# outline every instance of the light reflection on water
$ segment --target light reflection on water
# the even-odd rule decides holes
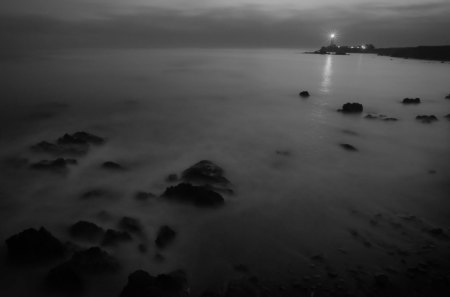
[[[322,73],[322,78],[320,91],[324,93],[329,93],[330,91],[331,81],[331,77],[333,73],[333,56],[331,55],[327,55],[326,58]]]

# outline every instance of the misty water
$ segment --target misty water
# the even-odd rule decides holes
[[[44,226],[63,241],[71,241],[83,246],[92,245],[69,238],[67,227],[80,220],[92,221],[105,228],[115,228],[122,215],[138,218],[144,226],[145,235],[106,250],[118,258],[123,267],[119,274],[91,277],[86,296],[118,296],[130,272],[143,268],[154,275],[180,268],[185,270],[194,296],[206,289],[220,290],[227,281],[252,274],[269,283],[290,287],[290,281],[310,276],[326,287],[327,282],[345,281],[352,287],[355,281],[349,271],[363,269],[369,287],[374,273],[386,273],[395,283],[408,284],[411,280],[402,272],[426,260],[442,263],[433,272],[446,274],[449,270],[449,243],[445,236],[437,237],[427,231],[440,228],[448,235],[450,223],[450,121],[443,116],[450,114],[450,100],[444,98],[450,92],[450,64],[354,54],[348,56],[308,55],[299,50],[124,50],[64,51],[0,62],[0,155],[2,164],[0,176],[0,229],[1,251],[0,279],[6,296],[45,295],[38,290],[46,272],[58,262],[28,267],[12,267],[6,264],[5,239],[27,228]],[[224,168],[235,192],[232,196],[224,194],[225,206],[212,209],[168,202],[160,197],[138,202],[134,197],[135,191],[147,191],[160,195],[171,184],[165,180],[168,174],[180,172],[204,158]],[[64,134],[85,131],[107,138],[106,144],[91,148],[66,175],[30,170],[26,164],[53,157],[33,152],[28,147],[43,140],[53,141]],[[162,251],[154,246],[157,229],[167,223],[178,232],[174,242]],[[365,108],[363,114],[351,115],[336,112],[345,102],[361,102]],[[107,189],[112,195],[90,200],[79,199],[83,192],[98,188]],[[127,168],[124,172],[109,172],[98,167],[103,161],[115,161]],[[365,118],[366,113],[382,114],[399,119],[393,122]],[[436,115],[438,121],[426,124],[414,119],[419,114]],[[421,97],[422,104],[402,105],[404,97]],[[353,145],[358,151],[347,151],[341,147],[342,142]],[[302,99],[297,93],[307,89],[312,95]],[[428,253],[417,253],[427,244],[434,246]],[[147,253],[138,252],[140,242],[147,245]],[[154,259],[158,251],[166,258],[163,262]],[[245,265],[248,271],[236,271],[235,265]],[[329,279],[330,270],[339,276],[335,279]]]

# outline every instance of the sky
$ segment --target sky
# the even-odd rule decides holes
[[[337,32],[337,43],[350,45],[371,43],[378,47],[386,47],[428,45],[450,45],[450,0],[378,0],[216,0],[0,0],[0,49],[13,51],[34,49],[94,47],[259,47],[304,48],[317,48],[329,42],[328,37],[331,32]]]

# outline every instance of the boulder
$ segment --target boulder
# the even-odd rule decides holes
[[[438,120],[436,116],[434,115],[420,115],[416,116],[416,119],[424,123],[430,123]]]
[[[43,160],[36,163],[30,164],[30,168],[38,170],[61,171],[63,171],[67,170],[69,165],[76,165],[78,160],[74,159],[70,159],[58,158],[54,160]]]
[[[188,285],[186,275],[183,271],[179,270],[166,274],[161,274],[155,277],[151,275],[147,272],[142,270],[137,270],[129,275],[127,284],[121,292],[120,297],[145,297],[149,296],[168,297],[177,297],[188,296]]]
[[[115,162],[109,161],[102,163],[101,168],[114,171],[121,171],[125,169],[123,166]]]
[[[363,105],[359,103],[345,103],[342,107],[342,109],[337,110],[344,113],[361,113],[363,110]]]
[[[211,184],[229,185],[230,183],[228,179],[224,177],[224,170],[220,167],[212,162],[207,160],[203,160],[199,162],[186,169],[182,174],[182,180],[189,182],[197,182]]]
[[[79,221],[70,227],[69,230],[70,235],[75,238],[78,238],[90,241],[94,241],[99,239],[104,233],[104,229],[91,222],[83,221]]]
[[[299,94],[300,97],[306,98],[310,96],[309,92],[307,91],[301,91]]]
[[[165,192],[161,195],[165,198],[170,200],[191,203],[197,206],[216,206],[224,204],[224,198],[218,193],[212,190],[205,186],[194,186],[189,183],[180,183],[178,185],[166,188]]]
[[[8,252],[8,256],[12,261],[25,263],[42,261],[63,256],[65,251],[65,248],[61,242],[42,226],[39,230],[33,228],[27,229],[17,234],[12,236],[6,240],[6,244]]]
[[[173,229],[166,225],[165,225],[161,227],[160,228],[158,232],[156,240],[155,238],[155,243],[157,247],[162,248],[166,247],[166,246],[174,240],[176,233]]]
[[[110,254],[98,247],[92,247],[82,251],[75,252],[71,258],[67,262],[61,265],[68,265],[75,271],[81,273],[92,273],[90,274],[109,273],[116,272],[120,267],[119,263],[116,258],[112,257]]]
[[[142,226],[138,219],[133,218],[124,216],[119,222],[119,228],[132,233],[141,233],[142,231]]]
[[[69,264],[65,263],[50,270],[45,278],[45,282],[46,288],[55,293],[59,295],[66,296],[76,296],[80,295],[84,287],[83,282],[78,272],[76,272]]]
[[[402,102],[404,104],[417,104],[421,103],[421,102],[420,98],[404,98]]]
[[[80,132],[75,132],[74,134],[70,134],[66,133],[62,137],[58,138],[57,142],[58,144],[69,145],[85,145],[90,144],[99,145],[104,143],[105,141],[104,139],[98,136],[82,131]]]
[[[132,239],[129,233],[115,230],[111,229],[108,229],[105,234],[102,241],[102,245],[105,246],[112,246],[116,245],[121,242],[127,242],[132,240]]]
[[[357,149],[352,145],[345,143],[341,143],[340,146],[344,149],[348,151],[357,151]]]

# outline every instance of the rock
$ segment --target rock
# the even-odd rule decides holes
[[[444,117],[450,120],[450,114],[448,114]]]
[[[157,237],[155,241],[156,246],[160,248],[164,248],[174,240],[176,233],[173,229],[166,225],[165,225],[161,227],[160,228],[158,232]]]
[[[70,159],[58,158],[54,160],[43,160],[36,163],[30,164],[30,168],[34,169],[39,170],[60,171],[64,171],[68,169],[68,165],[76,165],[78,161],[74,159]]]
[[[404,98],[402,102],[404,104],[417,104],[421,103],[421,102],[420,98]]]
[[[393,117],[387,117],[382,120],[384,121],[398,121],[398,119]]]
[[[129,275],[128,282],[122,291],[120,297],[148,297],[152,296],[165,297],[177,297],[188,296],[187,283],[186,275],[183,271],[179,270],[166,274],[161,274],[156,277],[152,276],[147,272],[142,270],[137,270]]]
[[[69,228],[69,232],[72,237],[78,238],[90,241],[94,241],[99,239],[104,233],[104,229],[100,227],[93,223],[85,221],[79,221],[73,225]]]
[[[436,116],[434,115],[420,115],[416,116],[416,119],[424,123],[430,123],[438,120]]]
[[[93,144],[98,145],[102,144],[106,141],[104,139],[98,136],[82,131],[81,132],[77,132],[71,135],[66,133],[62,137],[58,138],[57,142],[58,144],[79,145]]]
[[[338,110],[338,111],[346,113],[361,113],[363,110],[363,105],[359,103],[346,103],[341,107],[343,108]]]
[[[68,265],[75,271],[79,272],[96,274],[101,273],[109,273],[116,272],[120,267],[119,263],[116,258],[112,257],[110,254],[98,247],[91,247],[91,248],[81,251],[74,253],[70,260],[62,265]]]
[[[105,234],[102,241],[102,245],[105,246],[112,246],[116,245],[121,242],[127,242],[132,240],[132,239],[129,233],[115,230],[111,229],[108,229]]]
[[[306,98],[310,96],[309,92],[307,91],[301,91],[299,94],[300,97]]]
[[[69,264],[65,263],[50,270],[47,275],[45,279],[45,284],[48,289],[64,296],[75,296],[79,295],[83,290],[83,283],[81,277]]]
[[[450,99],[450,94],[446,96],[445,99]]]
[[[389,285],[390,281],[388,276],[384,274],[379,274],[374,276],[375,284],[376,286],[384,288],[385,287]]]
[[[140,200],[146,200],[150,198],[156,197],[157,196],[152,193],[148,192],[139,191],[134,195],[135,199]]]
[[[220,167],[212,162],[207,160],[202,160],[185,170],[182,174],[182,179],[188,182],[198,182],[210,184],[215,184],[228,185],[230,184],[229,180],[224,177],[224,170]]]
[[[33,228],[27,229],[17,234],[12,236],[6,240],[6,244],[8,251],[8,256],[12,261],[20,263],[25,263],[41,261],[55,258],[63,256],[65,249],[62,243],[43,227],[38,230]]]
[[[108,191],[103,189],[93,189],[85,192],[81,195],[81,199],[91,199],[105,197],[109,197],[113,194]]]
[[[346,150],[349,151],[358,151],[355,147],[349,144],[345,143],[341,143],[340,146]]]
[[[142,231],[142,226],[138,220],[134,218],[124,216],[119,222],[119,228],[132,233],[141,233]]]
[[[370,119],[377,119],[385,121],[396,121],[399,119],[392,117],[387,117],[386,115],[378,114],[369,113],[363,118]]]
[[[120,171],[126,169],[123,166],[115,162],[109,161],[105,162],[101,165],[101,168],[109,170],[115,170]]]
[[[174,182],[178,181],[178,175],[176,174],[170,174],[166,177],[166,181],[169,182]]]
[[[162,196],[167,199],[176,201],[192,203],[197,206],[205,206],[211,207],[221,205],[224,203],[224,198],[218,193],[212,190],[205,186],[194,186],[189,183],[180,183],[178,185],[166,188],[166,189]]]

